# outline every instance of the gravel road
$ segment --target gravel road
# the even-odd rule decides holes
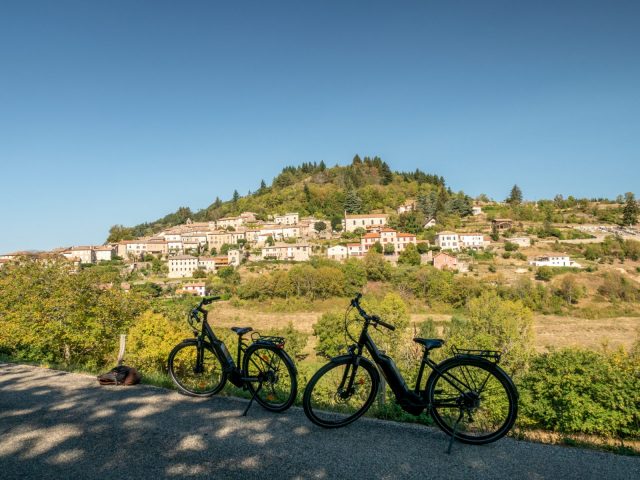
[[[99,387],[94,377],[13,364],[0,364],[0,479],[134,479],[186,478],[351,479],[559,479],[623,479],[640,478],[640,458],[573,448],[536,444],[506,439],[480,448],[455,443],[451,455],[446,455],[447,438],[437,430],[427,427],[364,419],[342,429],[324,430],[312,425],[298,407],[281,414],[272,414],[255,405],[246,417],[240,417],[247,401],[228,397],[196,399],[151,386],[119,387]]]

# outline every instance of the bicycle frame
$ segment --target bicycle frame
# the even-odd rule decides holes
[[[253,382],[263,382],[262,378],[246,376],[246,372],[243,372],[240,366],[242,363],[242,356],[248,347],[243,338],[238,337],[237,353],[235,362],[224,342],[216,336],[208,322],[208,312],[203,309],[198,310],[203,314],[202,324],[202,328],[199,334],[194,328],[194,333],[197,334],[198,346],[198,350],[197,367],[199,368],[202,364],[204,353],[204,348],[202,348],[202,343],[207,337],[223,366],[223,370],[228,376],[229,381],[239,388],[244,387],[246,383]]]
[[[370,322],[365,319],[365,324],[361,332],[358,342],[349,348],[349,353],[356,357],[355,366],[352,372],[345,370],[343,379],[341,383],[341,388],[347,383],[347,392],[352,391],[358,365],[365,349],[370,355],[374,362],[378,366],[395,396],[400,406],[409,413],[419,415],[425,409],[430,410],[432,406],[442,407],[460,408],[460,403],[458,398],[439,402],[435,405],[430,405],[420,388],[424,374],[425,367],[429,367],[432,371],[437,373],[462,395],[474,388],[464,381],[448,373],[443,374],[436,363],[429,358],[429,352],[425,349],[421,362],[415,386],[413,390],[409,388],[404,378],[391,358],[379,350],[368,330]]]

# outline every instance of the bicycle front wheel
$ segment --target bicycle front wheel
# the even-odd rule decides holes
[[[170,354],[168,360],[168,368],[170,376],[181,392],[191,396],[206,397],[216,394],[224,387],[227,377],[223,370],[221,362],[213,350],[211,345],[203,342],[201,346],[201,360],[198,362],[198,345],[196,340],[188,340],[177,345]]]
[[[247,386],[250,392],[255,395],[256,401],[266,409],[275,412],[280,412],[289,408],[295,400],[297,393],[297,380],[295,368],[291,359],[283,350],[274,345],[255,343],[248,348],[243,359],[243,370],[247,376],[259,378],[260,382],[249,382]]]
[[[350,356],[340,359],[335,359],[316,372],[307,385],[304,393],[303,402],[304,411],[308,418],[315,424],[325,428],[335,428],[348,425],[360,417],[369,409],[375,398],[379,383],[379,376],[374,366],[365,358],[359,358],[359,363],[356,367],[356,358]]]
[[[496,441],[506,435],[513,426],[517,416],[517,392],[511,380],[505,372],[496,365],[481,358],[464,358],[454,357],[441,362],[428,379],[425,393],[431,408],[431,415],[439,427],[450,436],[455,434],[455,438],[464,443],[475,444],[484,444]]]

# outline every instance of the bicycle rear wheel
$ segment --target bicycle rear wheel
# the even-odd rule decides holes
[[[177,345],[170,354],[168,360],[168,369],[170,376],[181,392],[191,396],[206,397],[216,394],[224,387],[228,376],[223,371],[221,362],[210,344],[205,342],[201,343],[202,360],[198,363],[198,345],[196,340],[187,340]]]
[[[308,418],[315,424],[325,428],[335,428],[348,425],[364,414],[370,407],[378,390],[379,378],[377,371],[370,361],[364,358],[359,358],[359,364],[356,368],[355,358],[350,356],[333,360],[316,372],[305,388],[303,400],[304,411]]]
[[[254,343],[246,350],[243,362],[243,370],[247,376],[262,378],[262,385],[251,382],[247,384],[249,391],[253,394],[257,391],[255,398],[258,403],[268,410],[275,412],[280,412],[289,408],[295,400],[297,393],[297,380],[295,368],[291,359],[283,350],[274,345]]]
[[[506,435],[513,426],[517,416],[517,392],[511,380],[505,372],[496,365],[481,358],[464,358],[454,357],[441,362],[430,376],[427,382],[425,394],[431,407],[431,415],[439,427],[449,435],[455,434],[455,438],[464,443],[475,444],[484,444],[496,441]]]

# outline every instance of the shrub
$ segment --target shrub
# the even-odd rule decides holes
[[[520,384],[522,412],[521,423],[525,426],[541,428],[564,433],[581,433],[638,438],[640,429],[640,369],[630,356],[621,352],[606,354],[576,349],[565,349],[538,356],[533,360],[531,368]]]
[[[316,351],[321,355],[330,358],[344,352],[346,345],[344,331],[344,319],[342,315],[338,313],[328,312],[323,314],[313,327],[314,334],[318,339]]]
[[[172,322],[163,315],[148,310],[138,318],[129,330],[127,341],[127,353],[126,358],[127,362],[142,372],[166,372],[166,362],[171,349],[183,339],[190,336],[185,323]]]
[[[553,272],[552,267],[544,266],[538,268],[536,272],[535,277],[537,280],[546,281],[550,281],[553,276]]]

